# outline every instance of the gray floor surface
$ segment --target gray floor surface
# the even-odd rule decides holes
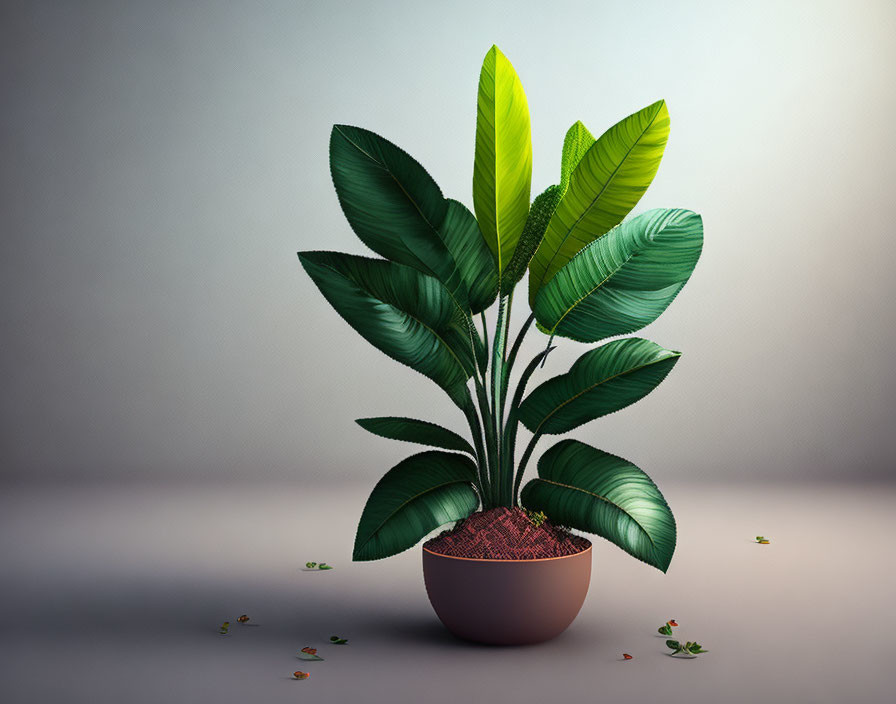
[[[892,537],[896,531],[896,487],[881,485],[662,487],[679,523],[678,550],[667,575],[634,560],[606,541],[596,540],[590,593],[577,620],[560,638],[539,646],[500,648],[464,644],[444,631],[429,606],[422,582],[419,547],[383,562],[351,564],[352,535],[370,485],[356,484],[318,488],[294,484],[263,486],[210,484],[188,485],[0,486],[0,700],[6,704],[58,702],[365,702],[613,702],[885,703],[895,701],[893,596],[896,590]],[[671,617],[678,620],[680,638],[699,640],[710,652],[692,661],[671,659],[655,628]],[[294,655],[303,645],[317,646],[325,662],[302,664]],[[226,638],[216,628],[245,612],[256,627],[234,625]],[[336,569],[316,574],[300,570],[307,560],[330,562]],[[290,678],[296,668],[312,672],[307,682]],[[333,634],[350,639],[345,647],[326,644]],[[757,533],[771,536],[770,546],[752,543]]]

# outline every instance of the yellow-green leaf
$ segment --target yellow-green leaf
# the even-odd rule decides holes
[[[530,305],[534,305],[536,294],[576,253],[619,223],[637,203],[655,176],[668,138],[670,121],[665,102],[660,100],[614,125],[595,141],[581,158],[570,176],[568,188],[554,213],[544,237],[530,264],[529,295]]]
[[[530,202],[532,158],[530,121],[526,97],[520,80],[510,62],[494,45],[484,59],[480,75],[477,105],[477,120],[473,183],[474,210],[482,233],[494,255],[500,275],[510,262],[527,218]]]

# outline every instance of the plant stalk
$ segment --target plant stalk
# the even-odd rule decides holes
[[[497,497],[498,504],[512,507],[512,499],[510,495],[509,472],[505,472],[503,460],[503,433],[504,369],[507,333],[507,297],[500,297],[499,302],[498,314],[494,336],[491,366],[491,381],[490,385],[492,422],[496,440],[496,462],[492,471],[492,482],[498,486]],[[508,479],[504,478],[507,473]]]
[[[489,402],[485,387],[478,379],[474,379],[485,438],[487,457],[487,472],[489,479],[489,505],[483,509],[495,507],[497,504],[497,493],[495,469],[497,461],[496,439],[494,433],[494,424],[490,413]]]
[[[519,491],[525,469],[525,468],[538,440],[541,436],[541,432],[536,432],[531,439],[525,450],[516,473],[513,492],[514,493],[515,501],[519,502]]]
[[[488,478],[487,465],[485,451],[483,445],[481,424],[475,410],[475,406],[473,402],[472,397],[468,396],[469,403],[464,406],[463,410],[468,422],[474,443],[476,454],[480,488],[480,497],[484,507],[491,489]]]

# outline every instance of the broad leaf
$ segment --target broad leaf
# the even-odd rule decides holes
[[[382,559],[410,548],[431,531],[443,524],[465,518],[477,508],[479,499],[473,487],[477,477],[476,467],[470,459],[462,455],[437,451],[427,451],[407,458],[387,472],[374,488],[363,510],[356,536],[352,560],[359,561]]]
[[[543,237],[551,217],[562,195],[562,191],[560,185],[554,185],[549,187],[534,200],[528,214],[525,226],[513,255],[501,279],[501,295],[508,295],[525,273],[531,259],[539,245]]]
[[[346,217],[359,238],[374,251],[390,260],[411,266],[435,277],[445,285],[462,308],[468,306],[468,295],[462,274],[440,233],[450,206],[436,183],[422,166],[405,152],[381,136],[361,128],[345,125],[334,125],[330,142],[330,163],[332,176],[339,200]]]
[[[461,273],[469,295],[469,306],[473,314],[477,314],[489,307],[496,299],[498,291],[498,278],[494,258],[480,231],[478,223],[472,213],[461,203],[452,199],[447,199],[448,205],[445,218],[439,230],[443,240],[457,265]]]
[[[609,337],[634,332],[654,321],[668,306],[690,277],[702,250],[703,230],[701,217],[692,211],[656,209],[622,223],[583,249],[559,271],[537,295],[533,310],[538,322],[547,333],[585,342],[593,342]]]
[[[565,136],[561,159],[561,176],[560,187],[564,193],[567,189],[571,175],[582,158],[596,140],[590,132],[581,121],[577,121],[570,128]]]
[[[475,452],[472,446],[461,436],[437,424],[410,418],[398,417],[359,418],[355,421],[362,427],[372,433],[386,438],[428,445],[454,451],[466,452],[475,457]]]
[[[493,45],[484,59],[480,75],[477,104],[477,118],[473,184],[473,198],[476,217],[486,241],[494,254],[500,276],[511,260],[524,226],[529,209],[532,161],[530,122],[527,101],[520,81],[512,65],[497,47]]]
[[[447,291],[438,281],[411,268],[396,263],[334,252],[300,252],[299,260],[323,294],[340,315],[369,342],[391,357],[432,379],[449,393],[456,404],[461,405],[466,393],[466,380],[472,375],[474,364],[465,319],[453,303]]]
[[[676,524],[668,505],[653,481],[640,469],[628,461],[578,441],[568,439],[557,443],[542,456],[538,464],[538,478],[532,480],[522,489],[521,502],[531,510],[544,512],[553,523],[600,535],[635,557],[665,572],[672,558],[676,541]]]
[[[578,163],[569,180],[569,185],[552,218],[544,238],[530,265],[529,300],[533,307],[537,292],[582,248],[618,224],[640,199],[656,174],[668,136],[670,120],[665,103],[661,100],[626,118],[609,129],[592,145]]]
[[[665,349],[653,342],[639,338],[628,338],[613,341],[584,354],[575,362],[567,373],[549,379],[533,390],[520,406],[519,416],[524,425],[532,432],[538,434],[556,434],[566,432],[596,418],[615,412],[641,399],[662,381],[680,357],[680,353]]]

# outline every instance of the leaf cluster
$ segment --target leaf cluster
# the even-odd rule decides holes
[[[349,225],[377,258],[327,251],[299,252],[302,266],[337,313],[365,339],[393,359],[429,378],[447,393],[467,421],[469,438],[429,421],[390,416],[358,419],[360,427],[383,437],[438,448],[410,456],[388,471],[374,488],[361,515],[352,556],[356,560],[375,560],[403,551],[439,526],[464,518],[478,508],[519,506],[554,523],[600,535],[642,561],[666,571],[675,548],[675,520],[659,489],[643,471],[626,460],[576,440],[561,440],[539,457],[536,477],[522,487],[525,469],[541,436],[561,434],[635,403],[657,387],[680,359],[680,353],[638,337],[615,339],[588,350],[564,373],[548,378],[527,393],[527,384],[553,348],[549,339],[564,338],[591,344],[634,332],[653,322],[669,305],[688,280],[702,250],[702,219],[693,211],[659,208],[626,219],[656,175],[668,137],[670,120],[662,99],[624,118],[595,138],[580,120],[574,123],[564,138],[558,182],[546,188],[531,202],[532,145],[528,102],[519,77],[503,52],[493,46],[484,57],[478,84],[472,196],[473,210],[444,195],[430,173],[403,149],[371,131],[348,125],[335,125],[330,136],[330,168],[336,194]],[[511,376],[524,338],[533,326],[549,337],[547,347],[525,366],[511,389]],[[515,286],[528,274],[529,315],[512,345],[509,333]],[[517,438],[520,425],[531,433],[527,446],[517,461]],[[496,304],[491,327],[484,311]]]

